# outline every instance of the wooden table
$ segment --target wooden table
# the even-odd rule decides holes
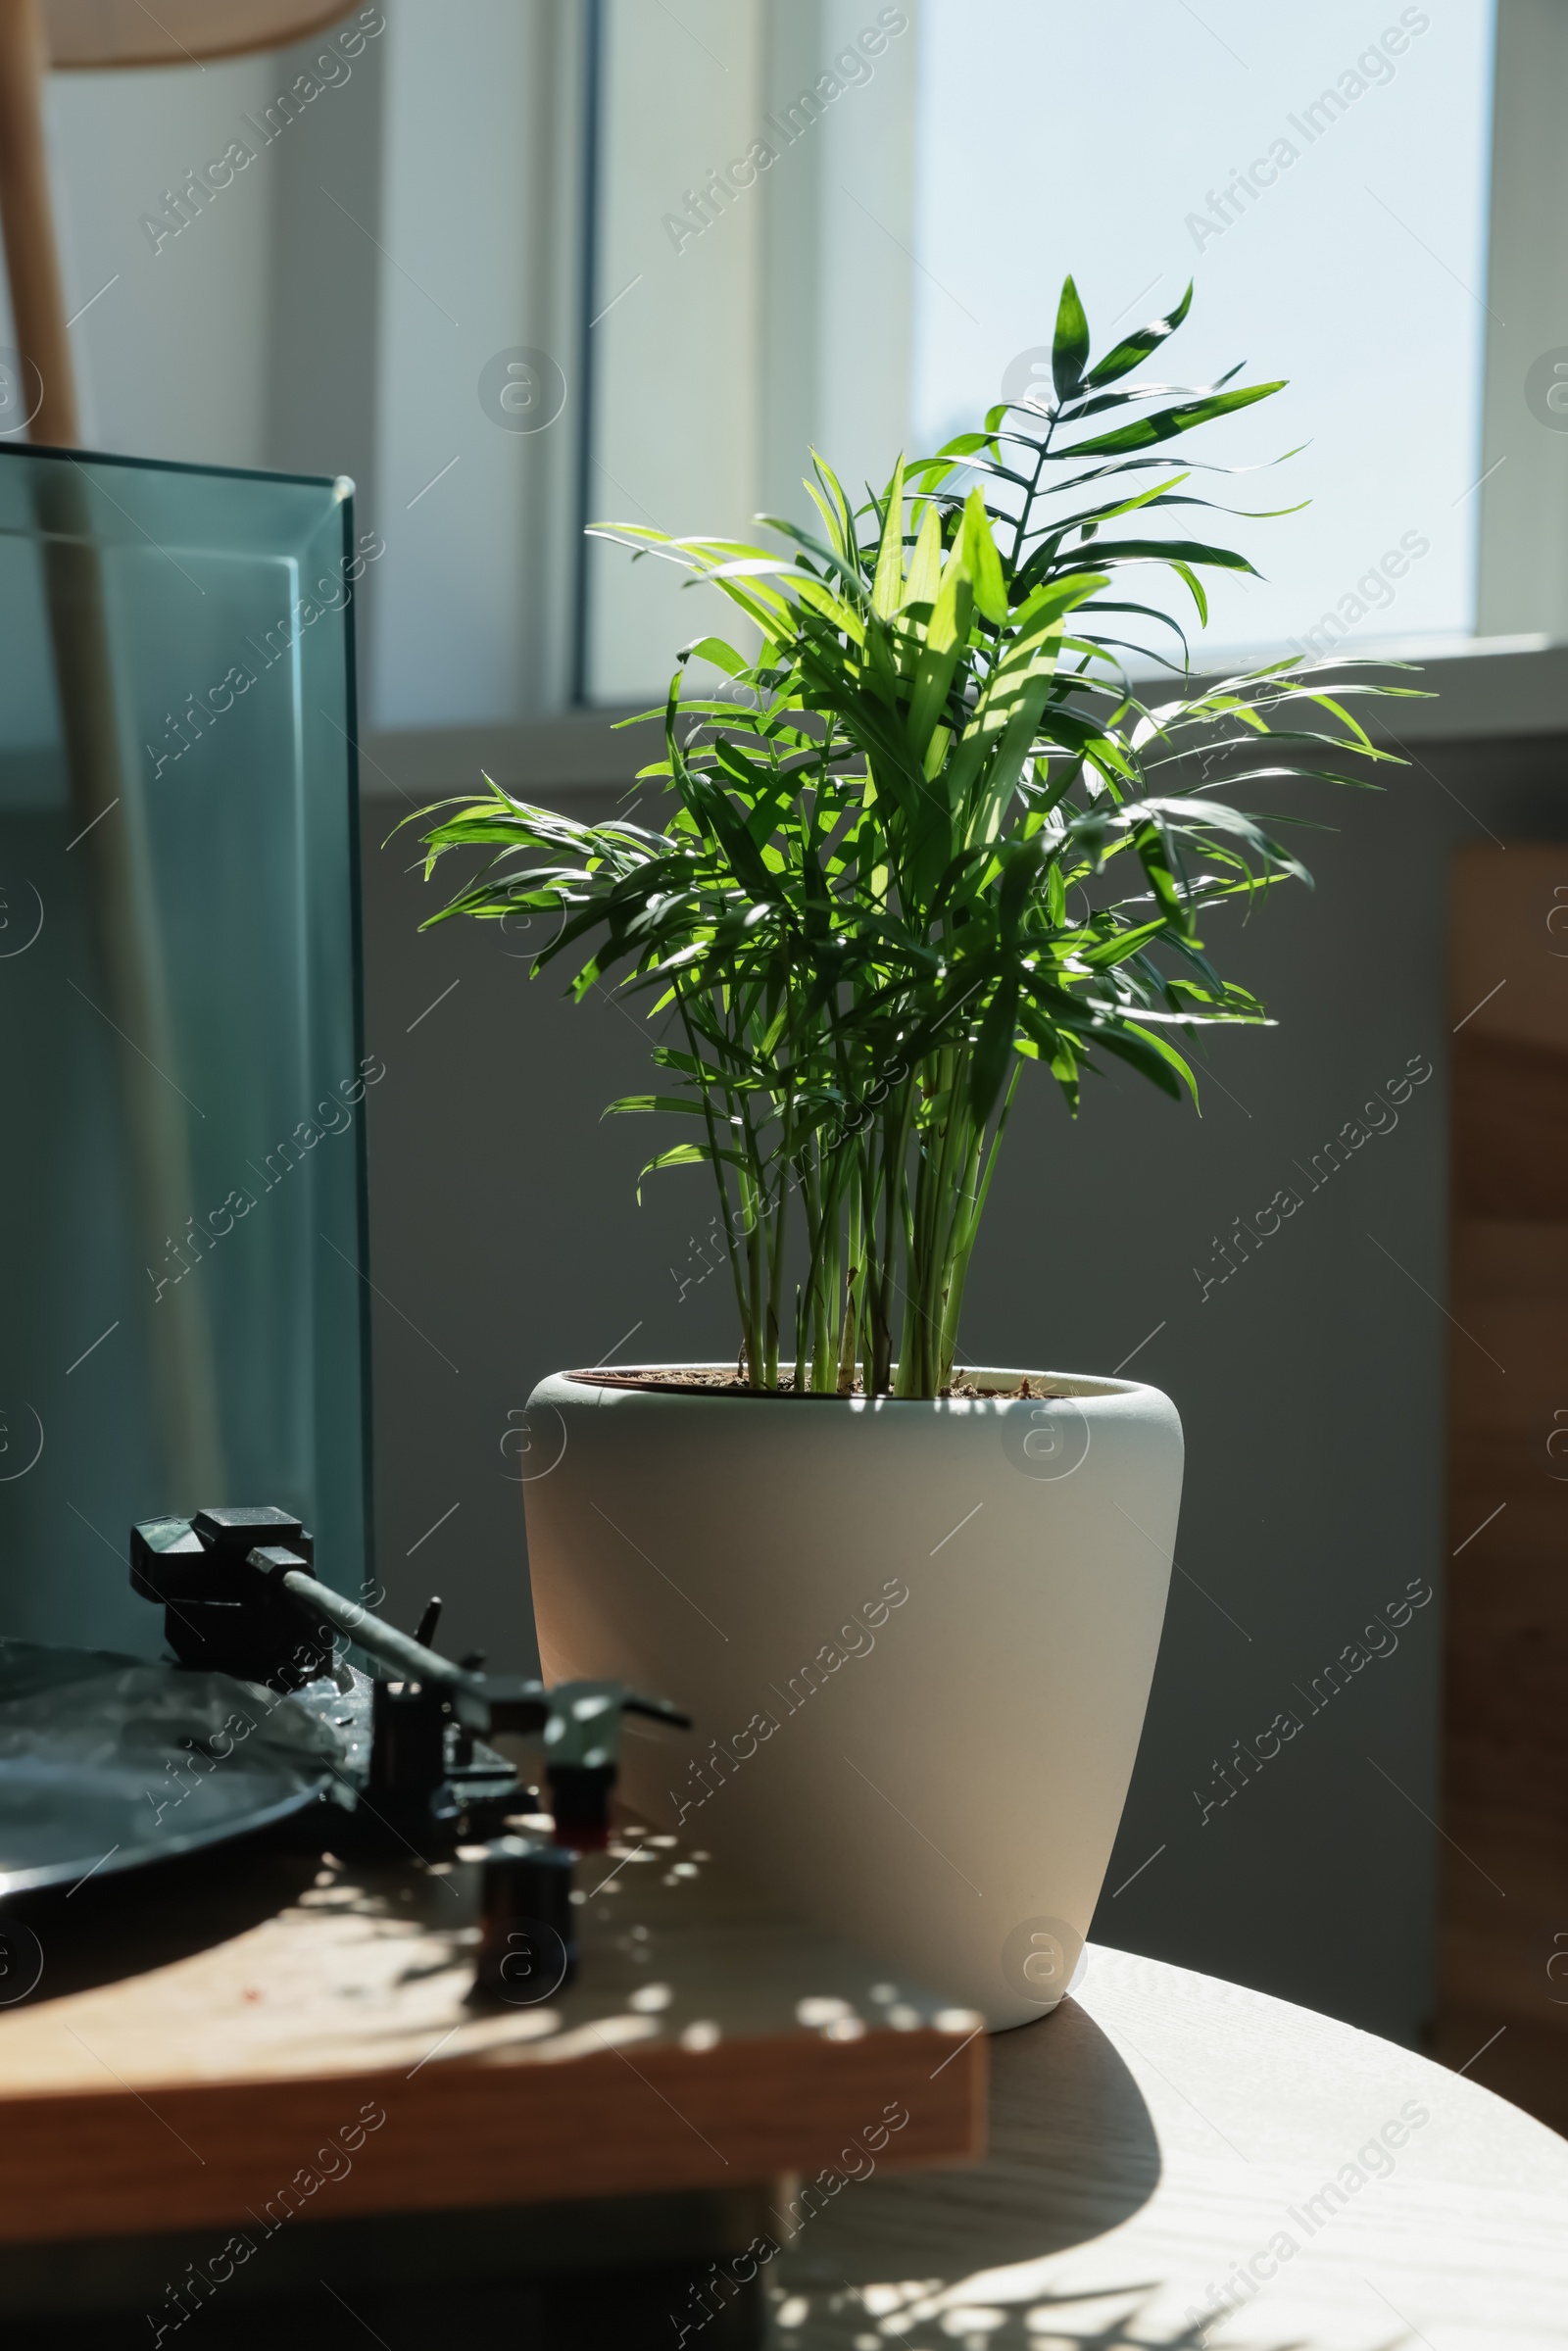
[[[1091,1945],[1076,1994],[1051,2017],[992,2040],[991,2153],[967,2173],[849,2184],[807,2223],[770,2274],[775,2343],[808,2351],[1067,2351],[1067,2346],[1210,2346],[1230,2351],[1563,2351],[1568,2342],[1568,2142],[1465,2078],[1320,2015],[1193,1973]]]
[[[676,1838],[631,1828],[578,1864],[580,1972],[568,1987],[521,1985],[515,2005],[471,1999],[480,1861],[369,1864],[254,1844],[6,1907],[10,1984],[24,1982],[34,1946],[43,1972],[32,1996],[0,2009],[0,2337],[7,2349],[58,2340],[152,2343],[162,2320],[182,2346],[271,2340],[283,2304],[291,2346],[345,2338],[327,2292],[382,2340],[388,2310],[422,2346],[439,2343],[454,2289],[476,2324],[486,2290],[511,2341],[557,2344],[555,2321],[518,2326],[523,2281],[570,2276],[571,2351],[590,2341],[571,2297],[602,2273],[660,2272],[648,2293],[661,2336],[690,2276],[790,2227],[791,2175],[839,2177],[870,2144],[882,2169],[961,2162],[979,2151],[988,2057],[981,2023],[802,1923]],[[704,2351],[753,2338],[729,2311],[704,2334]]]
[[[180,2350],[276,2341],[281,2312],[291,2350],[372,2334],[394,2351],[500,2338],[517,2346],[675,2343],[693,2277],[759,2231],[781,2246],[760,2264],[778,2351],[924,2351],[1211,2346],[1222,2351],[1563,2351],[1568,2341],[1568,2144],[1465,2078],[1315,2014],[1192,1973],[1092,1946],[1076,1992],[1053,2017],[991,2040],[990,2154],[972,2170],[946,2169],[977,2144],[988,2041],[677,1845],[631,1839],[585,1880],[582,1982],[544,2009],[478,2013],[466,2004],[472,1873],[371,1870],[273,1853],[187,1877],[155,1902],[97,1880],[51,1913],[33,1910],[47,1951],[39,1998],[0,2012],[0,2341],[19,2346],[144,2342],[187,2263],[206,2264],[237,2215],[257,2253],[176,2334]],[[662,2262],[673,2283],[654,2315],[595,2333],[576,2283],[559,2335],[520,2309],[516,2276],[553,2265],[582,2274]],[[738,2300],[688,2335],[687,2351],[753,2341]],[[118,2333],[106,2297],[140,2259],[141,2305]],[[281,2225],[276,2192],[303,2165],[319,2180]],[[336,2157],[324,2152],[367,2104],[387,2118]],[[81,2333],[32,2333],[36,2314],[75,2308]],[[910,2119],[878,2134],[887,2104]]]

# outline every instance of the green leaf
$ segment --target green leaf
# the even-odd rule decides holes
[[[1186,318],[1193,297],[1193,286],[1191,281],[1174,311],[1145,326],[1119,344],[1097,365],[1084,379],[1085,390],[1094,390],[1120,378],[1142,363]]]
[[[656,1095],[622,1097],[608,1104],[602,1115],[655,1112],[706,1116],[703,1103],[683,1097]]]
[[[878,552],[871,602],[873,612],[884,620],[894,618],[901,607],[904,584],[904,495],[905,464],[901,454],[888,489],[884,524]]]
[[[1077,389],[1089,356],[1090,336],[1087,319],[1071,274],[1064,280],[1057,312],[1053,346],[1053,378],[1058,401],[1068,400]]]
[[[1181,1100],[1181,1084],[1165,1056],[1155,1050],[1152,1033],[1135,1032],[1129,1024],[1119,1029],[1095,1027],[1088,1032],[1088,1042],[1097,1049],[1106,1052],[1123,1060],[1173,1100]]]
[[[1201,542],[1176,539],[1135,538],[1107,541],[1096,536],[1078,560],[1097,568],[1119,562],[1160,561],[1223,568],[1259,576],[1250,562],[1241,554]]]
[[[1166,935],[1170,927],[1171,915],[1163,910],[1159,917],[1132,928],[1080,953],[1077,959],[1087,967],[1097,970],[1111,968],[1139,954],[1152,942]],[[1179,918],[1181,909],[1178,902],[1175,911]]]
[[[1075,459],[1091,455],[1120,454],[1147,448],[1265,398],[1287,387],[1285,378],[1260,385],[1241,388],[1167,410],[1107,433],[1077,443],[1065,454]]]
[[[965,503],[963,533],[964,554],[972,581],[975,606],[982,614],[1000,628],[1008,620],[1008,600],[1001,566],[1001,562],[983,499],[978,489],[973,489]]]
[[[941,520],[935,506],[928,508],[920,526],[905,586],[900,609],[906,611],[921,605],[934,606],[941,585]]]
[[[934,730],[944,709],[956,665],[968,633],[972,589],[961,539],[945,565],[926,638],[916,663],[914,687],[906,723],[906,737],[916,760],[924,761]]]
[[[733,677],[743,675],[749,667],[741,655],[725,641],[711,635],[706,635],[687,646],[678,657],[682,664],[694,659],[705,661],[720,668]]]
[[[969,1081],[970,1107],[977,1123],[984,1125],[994,1109],[1011,1057],[1018,1000],[1017,986],[1009,982],[1000,986],[985,1009],[971,1063]]]
[[[642,1203],[642,1186],[647,1174],[679,1165],[703,1164],[709,1155],[705,1148],[688,1144],[673,1147],[649,1161],[639,1172],[636,1187],[636,1196],[639,1207]]]

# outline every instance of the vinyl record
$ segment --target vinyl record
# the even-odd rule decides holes
[[[332,1791],[348,1796],[364,1782],[368,1747],[368,1683],[357,1673],[319,1680],[288,1697],[224,1675],[115,1655],[0,1641],[0,1895],[122,1871],[250,1833]]]

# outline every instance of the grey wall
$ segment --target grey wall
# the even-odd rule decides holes
[[[1103,1371],[1123,1362],[1177,1399],[1190,1447],[1178,1563],[1147,1733],[1095,1931],[1102,1939],[1231,1977],[1413,2041],[1431,2007],[1441,1636],[1446,1001],[1445,944],[1449,857],[1462,841],[1563,832],[1562,739],[1473,746],[1427,744],[1383,795],[1318,794],[1314,812],[1340,830],[1307,837],[1317,891],[1284,889],[1210,938],[1223,965],[1263,992],[1281,1026],[1221,1042],[1200,1118],[1120,1078],[1094,1087],[1077,1126],[1040,1082],[1016,1111],[972,1279],[962,1340],[971,1359]],[[415,930],[430,905],[408,833],[380,850],[399,807],[370,807],[365,828],[368,1042],[388,1062],[370,1125],[381,1571],[405,1622],[432,1589],[448,1595],[453,1642],[486,1643],[508,1665],[531,1659],[518,1462],[505,1432],[541,1373],[623,1347],[631,1357],[724,1355],[734,1343],[721,1274],[677,1295],[710,1213],[703,1170],[656,1177],[637,1207],[634,1176],[657,1145],[654,1120],[598,1121],[609,1098],[648,1083],[641,1023],[606,997],[574,1010],[495,925]],[[1413,1578],[1440,1590],[1384,1656],[1314,1715],[1302,1691]],[[1310,1160],[1412,1056],[1433,1064],[1392,1127],[1312,1191]],[[1201,1818],[1220,1762],[1292,1707],[1303,1728],[1253,1783]],[[1256,1255],[1202,1296],[1220,1239],[1290,1185],[1303,1204]],[[579,790],[574,808],[611,805]]]
[[[281,470],[353,476],[365,529],[378,513],[375,433],[380,278],[376,241],[381,229],[386,45],[385,36],[367,43],[353,64],[352,79],[316,101],[279,141],[275,159],[264,151],[257,163],[271,167],[271,211],[265,466]],[[308,42],[267,59],[274,90],[288,89],[321,44]]]
[[[1282,1029],[1224,1043],[1200,1121],[1116,1079],[1095,1092],[1076,1129],[1041,1086],[1018,1113],[973,1279],[964,1340],[975,1356],[1109,1369],[1161,1324],[1127,1368],[1165,1385],[1183,1409],[1191,1450],[1180,1563],[1148,1734],[1097,1931],[1413,2036],[1430,2002],[1439,1634],[1436,1605],[1204,1827],[1197,1801],[1237,1739],[1250,1740],[1410,1578],[1440,1573],[1441,1425],[1443,1297],[1444,928],[1448,853],[1482,823],[1498,833],[1559,833],[1560,737],[1433,749],[1383,800],[1346,800],[1330,812],[1344,833],[1314,842],[1318,896],[1283,891],[1258,910],[1229,963],[1268,994]],[[547,164],[573,116],[571,41],[532,90],[526,138],[485,142],[455,178],[434,137],[386,140],[398,30],[407,25],[399,121],[419,127],[466,98],[474,51],[424,6],[389,9],[390,32],[191,229],[155,256],[136,222],[159,191],[299,70],[287,55],[193,73],[56,77],[51,113],[72,304],[107,286],[74,329],[92,435],[114,449],[355,474],[363,528],[383,527],[389,554],[367,577],[359,636],[408,654],[419,634],[413,586],[383,628],[374,608],[428,576],[437,497],[415,499],[456,447],[452,418],[476,434],[449,490],[524,462],[542,474],[527,529],[548,535],[565,505],[569,446],[514,448],[481,417],[470,388],[479,356],[520,340],[566,343],[567,294],[543,280],[545,239],[501,271],[472,317],[449,395],[424,376],[386,424],[387,301],[420,303],[387,193],[434,238],[517,237],[557,183]],[[733,1341],[720,1274],[699,1281],[709,1206],[699,1172],[656,1179],[638,1209],[634,1173],[655,1145],[652,1122],[597,1123],[603,1102],[647,1080],[637,1021],[605,1000],[573,1011],[493,928],[414,935],[425,902],[408,835],[382,852],[397,801],[366,813],[368,1040],[389,1065],[371,1105],[382,1569],[405,1620],[431,1588],[450,1596],[449,1635],[517,1664],[531,1657],[516,1458],[506,1434],[540,1372],[627,1345],[648,1354],[723,1352]],[[1200,1298],[1217,1235],[1266,1202],[1412,1053],[1438,1064],[1389,1135],[1371,1142],[1238,1275]],[[561,666],[556,623],[520,601],[520,540],[499,527],[485,583],[497,639],[517,644],[518,712]],[[1516,726],[1533,692],[1568,707],[1555,657],[1532,655],[1495,698]],[[1485,499],[1525,497],[1518,526],[1542,545],[1539,466],[1521,444]],[[1516,233],[1528,205],[1499,182],[1498,233],[1538,265],[1543,240]],[[1521,341],[1491,406],[1516,416]],[[486,707],[447,661],[441,682],[471,716]],[[400,754],[377,742],[368,780],[383,789]],[[1550,344],[1551,285],[1535,298]]]

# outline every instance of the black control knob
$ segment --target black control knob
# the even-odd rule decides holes
[[[574,1979],[577,1962],[574,1908],[571,1899],[576,1853],[564,1847],[508,1836],[489,1845],[484,1866],[481,1932],[474,1985],[482,1995],[514,2005],[529,2005],[548,2000]]]

